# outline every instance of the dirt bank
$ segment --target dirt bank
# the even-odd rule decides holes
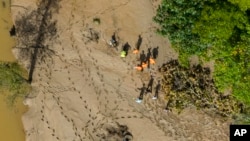
[[[132,134],[135,141],[177,141],[224,140],[228,140],[228,123],[223,122],[215,117],[213,118],[203,113],[192,108],[185,110],[179,115],[163,111],[164,103],[162,92],[158,100],[152,100],[152,94],[147,94],[141,104],[136,103],[135,100],[139,94],[138,88],[142,86],[142,83],[148,83],[149,70],[146,70],[142,73],[136,72],[133,68],[137,63],[137,56],[130,52],[126,58],[120,58],[119,53],[122,47],[127,41],[133,49],[137,41],[138,35],[142,36],[141,50],[147,51],[148,47],[154,48],[159,47],[159,55],[156,60],[157,64],[151,67],[151,71],[155,73],[158,66],[172,58],[177,58],[176,54],[170,47],[168,41],[155,33],[155,26],[152,19],[158,1],[124,0],[117,1],[113,0],[104,0],[100,1],[90,0],[76,0],[72,1],[62,0],[59,3],[59,8],[53,12],[51,20],[55,21],[57,35],[50,39],[45,39],[46,49],[52,52],[50,55],[42,54],[38,57],[33,75],[33,91],[29,98],[25,101],[30,107],[29,111],[23,116],[27,141],[53,141],[58,140],[63,141],[76,140],[74,141],[89,140],[114,140],[121,137],[120,125],[125,125],[129,128],[125,130]],[[12,12],[14,21],[19,16],[18,11],[22,13],[27,13],[36,7],[37,2],[28,0],[13,0]],[[107,42],[111,37],[114,31],[119,38],[119,43],[118,50],[108,47]],[[28,60],[20,57],[20,49],[14,49],[17,58],[29,69],[30,65]],[[93,22],[94,18],[100,19],[100,25]],[[161,79],[161,76],[156,73],[156,79]]]

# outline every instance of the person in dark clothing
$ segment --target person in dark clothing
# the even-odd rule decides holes
[[[142,53],[140,55],[140,63],[142,66],[142,63],[146,63],[146,56],[144,52],[144,50],[142,50]]]
[[[121,53],[121,57],[126,57],[128,54],[128,52],[131,47],[128,43],[127,41],[123,46],[122,49]],[[124,53],[125,53],[125,54],[124,55]]]
[[[160,80],[158,80],[158,83],[155,88],[155,94],[153,98],[153,99],[157,99],[158,97],[159,91],[161,88]]]
[[[115,33],[114,33],[111,38],[111,42],[113,47],[116,47],[117,45],[117,41],[115,35]]]
[[[152,54],[153,52],[153,59],[155,59],[159,56],[158,55],[159,50],[158,52],[159,47],[157,45],[157,47],[153,49]]]
[[[141,42],[142,44],[142,38],[140,34],[138,37],[138,40],[136,44],[136,49],[139,50],[140,50]]]
[[[164,111],[168,112],[170,110],[169,107],[172,102],[172,101],[173,100],[169,99],[164,110]]]
[[[152,89],[153,85],[154,77],[151,75],[147,88],[147,92],[148,92],[152,93]]]
[[[146,61],[148,65],[148,68],[150,68],[150,58],[152,54],[151,52],[151,48],[148,48],[148,51],[146,57]]]
[[[141,103],[141,102],[143,99],[143,95],[145,94],[146,90],[145,83],[142,84],[144,85],[140,88],[137,88],[140,90],[140,94],[137,100],[136,101],[136,102]]]
[[[148,61],[151,56],[153,54],[151,52],[151,48],[148,48],[148,50],[146,58]]]

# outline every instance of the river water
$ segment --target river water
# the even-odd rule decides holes
[[[10,11],[9,0],[0,0],[0,44],[0,60],[3,61],[13,61],[15,60],[14,56],[11,52],[11,48],[15,45],[14,39],[9,37],[9,30],[11,29],[12,25]]]
[[[6,101],[6,97],[7,93],[0,90],[0,141],[23,141],[25,140],[25,136],[21,119],[22,114],[28,109],[23,105],[21,100],[18,100],[15,106],[9,106]],[[15,40],[9,35],[9,30],[11,29],[12,25],[10,10],[10,0],[0,0],[0,61],[11,62],[15,61],[14,55],[12,54],[11,49],[15,44]]]

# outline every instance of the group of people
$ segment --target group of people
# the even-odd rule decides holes
[[[151,49],[152,48],[148,48],[146,55],[143,49],[140,53],[141,42],[142,44],[142,38],[140,34],[138,37],[138,39],[135,47],[133,50],[133,54],[140,54],[139,56],[139,63],[134,68],[138,71],[142,71],[146,68],[148,68],[150,70],[151,65],[153,65],[156,63],[155,60],[158,56],[158,47],[153,48],[152,52]],[[137,100],[136,101],[137,103],[141,103],[143,99],[144,94],[151,93],[152,93],[153,89],[154,77],[152,73],[150,73],[150,79],[146,88],[145,82],[141,88],[137,88],[140,90],[140,94]],[[122,49],[120,55],[121,58],[125,58],[128,54],[128,52],[131,48],[127,41],[122,47]],[[155,89],[155,93],[152,99],[157,99],[158,97],[159,91],[161,87],[160,80],[158,80],[158,82],[156,85]],[[110,41],[110,46],[112,47],[116,47],[118,46],[118,42],[115,37],[115,34],[113,34]]]
[[[143,52],[141,52],[139,57],[140,63],[135,67],[134,68],[139,71],[142,71],[146,68],[150,69],[150,65],[154,65],[156,63],[155,61],[156,57],[153,56],[151,52],[151,48],[148,48],[148,50],[147,54],[145,54],[143,49],[142,51]],[[135,53],[139,53],[139,50],[135,49],[134,51]]]
[[[140,90],[140,94],[138,98],[136,100],[137,103],[141,103],[143,99],[143,96],[148,93],[152,93],[153,89],[154,77],[151,73],[150,79],[146,88],[145,83],[142,84],[144,85],[140,88],[137,88]],[[155,88],[155,93],[152,99],[157,99],[159,94],[159,90],[161,89],[161,84],[159,79],[158,82]]]

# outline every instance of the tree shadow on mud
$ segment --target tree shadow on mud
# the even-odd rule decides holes
[[[17,46],[16,48],[20,49],[20,50],[19,54],[22,59],[30,62],[29,69],[29,73],[28,80],[31,84],[33,77],[33,72],[34,72],[37,61],[37,59],[41,59],[39,60],[44,61],[45,58],[54,54],[54,52],[47,43],[46,41],[55,39],[57,34],[56,21],[52,19],[52,14],[59,11],[59,4],[60,0],[41,0],[39,4],[38,5],[38,9],[29,12],[25,12],[28,14],[24,14],[17,18],[16,22],[15,20],[16,26],[16,30],[18,39]]]

